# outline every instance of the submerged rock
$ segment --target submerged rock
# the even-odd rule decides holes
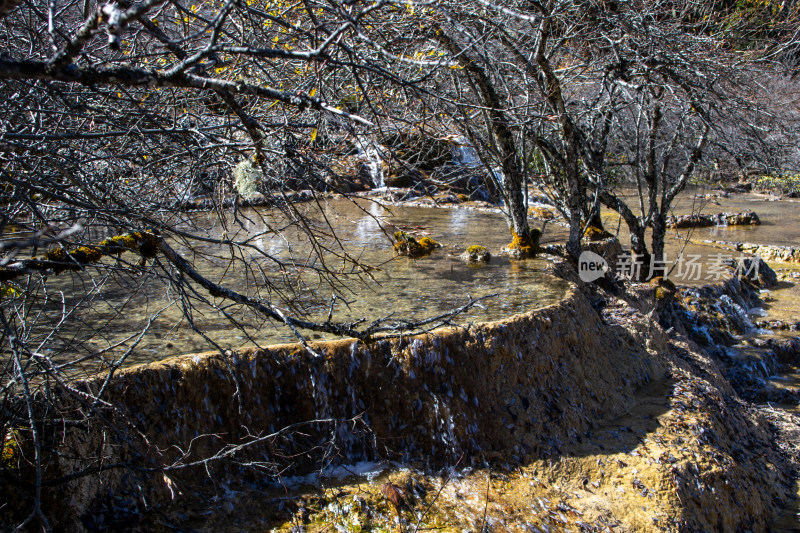
[[[667,228],[693,228],[717,226],[758,225],[761,221],[755,212],[749,210],[738,213],[695,214],[674,216],[667,217]]]
[[[491,254],[485,247],[478,245],[474,245],[469,247],[458,257],[462,260],[468,263],[476,263],[481,262],[488,263],[491,259]]]

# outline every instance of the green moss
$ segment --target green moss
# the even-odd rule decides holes
[[[608,232],[601,228],[596,226],[590,226],[585,229],[585,234],[586,238],[590,241],[597,241],[604,240],[613,236]]]
[[[429,252],[435,249],[440,247],[441,245],[428,236],[424,236],[417,242],[424,250]]]
[[[758,178],[755,184],[756,188],[763,190],[777,191],[783,194],[790,194],[800,191],[800,174],[783,174],[781,175],[765,175]]]
[[[46,261],[64,262],[68,260],[68,254],[64,249],[59,247],[60,248],[55,248],[45,253],[44,258]]]
[[[105,255],[118,254],[128,250],[137,252],[146,259],[154,258],[158,251],[158,237],[153,231],[136,231],[123,235],[115,236],[105,239],[96,245],[88,245],[80,246],[70,252],[59,246],[45,253],[41,260],[60,264],[54,266],[46,264],[41,264],[42,269],[52,267],[56,274],[68,270],[79,270],[82,266],[100,261]],[[0,279],[5,279],[2,274],[0,271]]]
[[[132,234],[126,234],[111,237],[100,242],[98,246],[109,248],[108,253],[120,253],[126,250],[134,250],[136,246],[136,240]]]
[[[103,253],[98,248],[89,246],[82,246],[71,252],[70,255],[74,260],[81,264],[86,264],[96,262],[102,259]]]
[[[19,289],[15,285],[11,283],[0,283],[0,300],[9,297],[13,297],[17,295]]]
[[[396,242],[406,241],[413,238],[412,236],[403,231],[398,231],[393,234],[393,236]]]
[[[439,243],[427,236],[423,236],[418,241],[414,236],[402,231],[398,231],[393,235],[396,241],[393,245],[394,251],[399,255],[406,255],[410,257],[417,257],[428,254],[437,248],[442,247]]]
[[[19,458],[19,448],[17,435],[17,431],[12,431],[5,436],[3,444],[1,461],[4,468],[11,469],[17,468],[17,462]]]
[[[478,245],[472,245],[467,248],[463,254],[461,254],[460,258],[470,264],[479,263],[485,263],[491,261],[491,255],[486,247]]]
[[[677,289],[673,282],[660,276],[656,276],[648,282],[655,287],[654,295],[657,300],[663,300],[673,297]]]

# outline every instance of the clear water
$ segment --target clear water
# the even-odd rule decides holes
[[[761,224],[757,226],[722,226],[668,230],[665,245],[665,254],[673,269],[669,277],[676,283],[687,285],[702,285],[723,280],[723,270],[715,268],[723,259],[740,257],[740,253],[721,246],[718,242],[745,242],[786,246],[800,246],[800,203],[792,199],[783,199],[776,201],[768,195],[758,194],[733,194],[730,198],[712,197],[698,197],[713,194],[718,190],[694,187],[678,197],[674,203],[672,213],[678,215],[697,213],[706,214],[752,210],[759,216]],[[607,231],[618,235],[624,247],[629,247],[630,241],[627,226],[614,211],[606,210],[602,214]],[[618,191],[618,195],[625,199],[632,208],[638,205],[634,189],[626,188]],[[701,268],[685,268],[683,273],[673,264],[679,257],[696,262]],[[647,231],[648,248],[650,247],[651,231]]]
[[[201,236],[228,238],[248,243],[233,264],[229,247],[208,244],[190,251],[179,242],[171,243],[209,279],[248,295],[277,302],[282,295],[288,310],[308,319],[325,321],[334,291],[339,295],[333,310],[333,321],[374,320],[382,317],[416,319],[437,315],[468,302],[468,295],[477,298],[494,293],[499,294],[456,319],[457,324],[493,320],[555,303],[565,294],[567,284],[543,274],[548,262],[540,259],[512,262],[497,255],[510,238],[502,215],[465,209],[387,208],[369,200],[338,200],[319,205],[312,203],[299,206],[324,236],[320,242],[327,248],[324,264],[314,260],[306,237],[291,227],[278,236],[270,230],[288,225],[286,217],[270,210],[247,210],[235,220],[197,212],[175,226]],[[66,273],[49,278],[47,292],[35,284],[25,289],[40,297],[28,315],[30,347],[66,363],[86,358],[85,369],[95,368],[98,350],[108,350],[101,356],[110,361],[126,351],[151,320],[150,327],[127,358],[125,365],[152,361],[173,355],[224,348],[291,342],[297,340],[287,327],[266,321],[251,312],[234,307],[223,308],[230,318],[213,307],[224,305],[201,289],[199,295],[183,294],[177,285],[153,276],[141,276],[118,269],[92,268],[90,274]],[[675,213],[755,210],[761,218],[762,226],[671,230],[667,242],[668,260],[683,255],[698,255],[705,269],[699,277],[671,275],[674,282],[691,285],[719,281],[707,267],[732,252],[702,243],[707,239],[792,245],[800,243],[800,211],[795,201],[769,202],[761,195],[738,195],[728,199],[697,200],[687,193],[676,204]],[[392,256],[390,235],[398,229],[429,235],[444,246],[426,258],[414,259]],[[766,310],[772,318],[800,316],[794,287],[785,295],[779,290]],[[494,256],[490,265],[470,266],[457,259],[461,251],[472,244],[487,246]],[[606,229],[618,234],[624,246],[629,243],[626,227],[613,213],[605,213]],[[567,229],[553,222],[548,225],[542,242],[565,242]],[[342,252],[374,268],[366,273],[342,265]],[[292,260],[304,266],[299,273],[279,266],[275,261]],[[190,322],[209,336],[210,342],[193,331]],[[326,336],[312,332],[304,332],[310,341]],[[335,274],[324,276],[315,271],[324,266]],[[57,334],[49,338],[44,335],[57,324]],[[185,306],[186,295],[191,298],[192,308]],[[198,295],[211,303],[198,302]]]
[[[225,235],[234,241],[247,241],[250,247],[235,253],[245,261],[231,262],[229,247],[207,244],[190,251],[178,242],[171,243],[207,278],[242,293],[276,301],[283,294],[295,315],[321,322],[327,318],[334,290],[339,294],[333,310],[333,321],[346,322],[364,318],[368,322],[381,318],[417,320],[438,315],[466,303],[470,296],[476,298],[498,293],[454,320],[460,324],[498,319],[552,304],[564,296],[568,284],[543,273],[548,264],[544,258],[513,262],[499,256],[500,248],[511,240],[502,215],[461,209],[387,208],[365,199],[355,203],[339,200],[321,205],[307,204],[300,207],[326,236],[319,244],[327,247],[324,264],[333,274],[326,276],[316,272],[324,263],[312,259],[311,248],[299,230],[289,228],[279,236],[268,229],[286,225],[286,217],[268,210],[250,210],[239,216],[240,225],[227,220],[223,231],[222,222],[208,214],[193,214],[193,233],[214,236]],[[84,273],[63,273],[48,280],[49,300],[36,326],[43,333],[61,320],[57,334],[40,347],[58,361],[72,362],[86,355],[85,371],[97,364],[89,355],[101,350],[109,350],[102,356],[112,361],[133,344],[132,336],[137,336],[152,319],[151,327],[126,359],[126,365],[148,362],[174,355],[214,349],[214,345],[191,330],[190,320],[222,349],[297,341],[291,330],[236,307],[225,308],[231,319],[190,293],[182,294],[177,286],[161,280],[92,268],[93,278]],[[415,259],[393,256],[390,235],[399,229],[429,235],[444,246],[426,257]],[[487,247],[494,256],[488,265],[467,265],[457,257],[464,248],[476,243]],[[342,265],[343,250],[371,269],[367,274]],[[293,259],[304,266],[299,272],[280,268],[263,253],[278,261]],[[198,294],[219,307],[226,303],[198,288]],[[303,332],[309,341],[326,336],[313,332]],[[192,297],[193,309],[185,309],[182,298]],[[90,291],[91,301],[80,302],[79,297]],[[62,310],[78,307],[65,317]],[[233,326],[234,319],[245,328]],[[105,283],[96,281],[105,274]]]

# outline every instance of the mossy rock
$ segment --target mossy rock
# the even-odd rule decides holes
[[[550,220],[555,219],[556,215],[555,211],[551,208],[546,207],[542,206],[533,206],[528,209],[528,215],[535,218],[543,220]]]
[[[673,298],[675,296],[677,289],[676,285],[670,279],[665,279],[661,276],[656,276],[649,281],[650,285],[655,287],[654,295],[657,300],[665,300]]]
[[[420,257],[429,254],[442,246],[437,242],[428,236],[424,236],[418,239],[412,235],[402,231],[399,231],[394,234],[395,241],[393,248],[397,255],[404,255],[410,257]]]
[[[601,241],[613,237],[613,235],[607,231],[599,227],[593,226],[589,226],[585,231],[585,237],[588,241],[592,242]]]
[[[491,254],[486,247],[478,245],[471,245],[458,257],[462,260],[468,263],[488,263],[491,259]]]

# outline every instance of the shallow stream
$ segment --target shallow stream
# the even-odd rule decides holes
[[[456,318],[458,324],[498,319],[552,304],[565,294],[567,283],[543,274],[548,264],[544,259],[511,261],[498,255],[510,239],[502,214],[455,206],[450,209],[384,206],[366,198],[353,202],[342,200],[299,205],[324,235],[320,243],[329,249],[325,265],[311,259],[311,248],[303,235],[291,226],[279,234],[272,229],[287,226],[286,217],[268,209],[247,209],[235,220],[220,220],[205,212],[195,213],[186,229],[200,236],[246,242],[237,264],[231,261],[231,250],[211,243],[189,250],[176,241],[171,244],[211,280],[245,294],[278,302],[282,295],[288,310],[314,321],[324,321],[331,307],[335,284],[339,295],[333,305],[333,320],[341,322],[382,318],[419,320],[455,309],[473,298],[497,294]],[[107,349],[103,355],[109,362],[130,348],[150,322],[149,328],[127,358],[125,366],[157,360],[172,355],[215,349],[213,342],[223,349],[297,341],[290,329],[262,319],[250,312],[227,308],[230,318],[197,298],[206,298],[216,306],[224,303],[201,290],[196,294],[181,292],[174,282],[105,270],[106,281],[98,283],[98,270],[89,275],[65,273],[50,280],[49,300],[37,322],[44,333],[58,323],[58,341],[49,343],[56,360],[75,360],[75,343],[87,358],[86,371],[93,366],[90,354]],[[682,255],[699,257],[700,271],[671,272],[671,279],[680,284],[705,284],[722,280],[712,267],[723,256],[736,256],[732,251],[707,244],[705,240],[789,244],[800,242],[800,211],[792,200],[769,201],[766,195],[751,194],[698,199],[691,195],[708,192],[698,189],[686,194],[676,203],[675,214],[755,210],[762,220],[761,226],[704,228],[670,231],[666,250],[668,261]],[[443,247],[420,259],[393,256],[390,235],[399,229],[438,240]],[[488,265],[467,265],[457,255],[473,243],[487,247],[494,257]],[[794,296],[777,291],[770,315],[800,316]],[[549,223],[543,237],[543,243],[565,242],[569,231],[561,224]],[[625,246],[629,241],[626,229],[612,213],[604,213],[606,229],[618,235]],[[358,273],[335,256],[343,250],[371,269]],[[285,261],[291,258],[303,266],[297,274],[269,259]],[[191,324],[206,332],[211,342],[194,333]],[[326,337],[320,333],[306,332],[309,341]],[[316,270],[324,266],[333,274],[326,277]],[[79,294],[91,294],[80,303]],[[64,311],[78,306],[65,317]]]
[[[296,314],[323,323],[331,308],[333,285],[339,284],[340,293],[333,306],[333,321],[346,322],[364,318],[368,322],[379,318],[419,320],[444,313],[477,298],[497,294],[458,316],[455,322],[461,324],[498,319],[555,303],[566,293],[567,283],[543,273],[549,263],[544,259],[512,261],[499,256],[500,249],[510,241],[505,221],[500,214],[461,209],[445,210],[404,207],[387,208],[366,199],[357,204],[341,199],[324,204],[318,213],[313,203],[301,206],[329,237],[319,242],[335,253],[338,239],[343,250],[371,269],[358,275],[332,253],[325,254],[330,277],[319,276],[320,262],[306,259],[312,257],[310,246],[300,232],[290,227],[279,235],[268,230],[286,223],[284,218],[268,210],[249,210],[240,215],[241,225],[227,224],[226,237],[236,241],[248,240],[250,246],[241,252],[249,268],[233,266],[228,249],[218,245],[204,245],[191,252],[177,242],[171,245],[193,262],[195,268],[212,281],[240,292],[278,302],[279,293],[285,295]],[[88,275],[66,273],[50,280],[51,301],[47,308],[50,315],[42,324],[52,324],[60,320],[62,311],[78,303],[75,295],[92,292],[92,299],[81,304],[58,329],[66,353],[67,344],[78,342],[88,351],[108,349],[107,358],[122,353],[134,340],[115,345],[141,332],[152,318],[152,326],[126,360],[126,365],[149,362],[169,356],[213,349],[213,345],[192,331],[189,319],[223,349],[297,341],[288,327],[265,322],[251,313],[229,309],[231,317],[247,326],[243,331],[209,305],[195,301],[193,310],[185,310],[182,302],[194,295],[181,293],[173,283],[118,274],[109,277],[104,284],[95,284]],[[415,259],[394,256],[390,237],[397,229],[434,238],[443,246],[429,255]],[[487,247],[493,256],[489,264],[465,264],[457,255],[473,243]],[[217,238],[223,232],[211,215],[197,214],[193,230]],[[260,253],[285,262],[291,257],[305,266],[298,275],[279,268]],[[325,338],[324,334],[304,332],[309,340]],[[199,289],[199,293],[219,306],[223,303]],[[323,216],[331,228],[322,226]]]

